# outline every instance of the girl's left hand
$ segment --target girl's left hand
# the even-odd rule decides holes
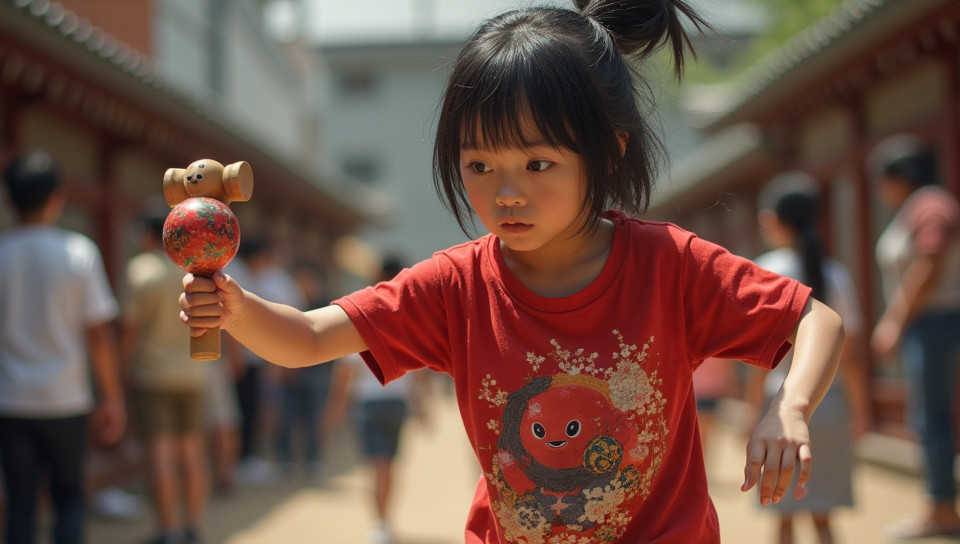
[[[759,483],[760,504],[766,505],[779,502],[786,492],[792,480],[795,471],[799,471],[799,478],[794,491],[794,497],[801,500],[806,493],[806,483],[811,473],[812,459],[807,421],[801,412],[787,409],[774,404],[759,422],[748,441],[744,483],[741,487],[741,491],[747,491]]]

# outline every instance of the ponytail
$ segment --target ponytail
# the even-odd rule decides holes
[[[576,7],[585,16],[591,19],[604,28],[611,36],[619,51],[625,55],[637,55],[641,58],[646,58],[665,44],[669,43],[674,61],[675,74],[678,80],[682,79],[685,62],[685,49],[689,49],[691,55],[696,59],[696,54],[684,28],[681,15],[690,21],[701,35],[705,29],[713,29],[685,0],[575,0]]]
[[[787,172],[772,179],[760,194],[760,208],[774,211],[779,221],[791,229],[796,235],[797,242],[795,248],[802,260],[803,277],[799,279],[812,289],[814,298],[825,301],[826,293],[826,284],[823,268],[825,259],[823,245],[816,228],[820,207],[819,193],[816,182],[811,176],[802,172]]]
[[[800,232],[799,241],[799,251],[802,257],[804,276],[804,283],[812,289],[812,296],[817,299],[823,301],[826,294],[826,288],[823,270],[823,250],[819,236],[812,225],[808,225]]]

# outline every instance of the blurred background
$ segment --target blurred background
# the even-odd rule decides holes
[[[87,234],[100,246],[113,285],[119,292],[125,263],[138,251],[132,226],[150,198],[160,194],[164,170],[204,158],[250,162],[256,182],[252,200],[232,204],[243,231],[270,237],[283,263],[308,261],[323,269],[329,293],[343,293],[373,281],[385,255],[400,255],[408,264],[467,239],[439,202],[431,181],[432,143],[438,99],[460,43],[478,21],[527,0],[122,0],[0,0],[0,160],[30,146],[48,149],[60,163],[71,197],[60,225]],[[875,324],[883,304],[873,251],[878,235],[890,219],[864,166],[868,150],[890,134],[911,133],[939,150],[941,183],[958,195],[960,187],[960,1],[943,0],[694,0],[719,32],[692,36],[698,57],[681,85],[656,57],[641,69],[651,83],[669,157],[647,218],[670,221],[750,258],[764,250],[755,226],[758,190],[777,172],[796,168],[811,173],[822,187],[827,207],[822,227],[832,253],[855,277],[864,323]],[[917,469],[914,439],[904,419],[904,389],[898,366],[878,366],[863,346],[873,422],[861,456],[909,472]],[[91,472],[94,482],[118,482],[116,465],[109,463]],[[726,394],[734,419],[740,390],[736,384]],[[0,231],[12,225],[12,212],[0,206]]]

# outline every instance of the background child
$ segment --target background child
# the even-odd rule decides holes
[[[138,434],[146,451],[148,478],[156,524],[156,534],[146,542],[152,544],[187,544],[199,542],[208,499],[210,481],[204,426],[204,401],[208,372],[218,371],[219,367],[199,365],[189,357],[189,339],[171,314],[182,279],[182,272],[166,255],[162,244],[163,228],[169,209],[165,202],[150,202],[141,217],[140,243],[142,251],[129,261],[126,268],[126,291],[123,303],[122,357],[130,382],[130,393]]]
[[[88,237],[56,227],[68,198],[57,163],[48,152],[32,149],[15,156],[5,168],[3,180],[18,221],[14,228],[0,237],[0,446],[5,494],[6,543],[35,543],[39,529],[38,504],[41,482],[48,482],[55,515],[51,541],[59,543],[81,543],[84,539],[84,493],[88,436],[103,445],[114,445],[124,434],[126,418],[119,367],[118,343],[111,324],[120,308],[111,290],[99,250]]]
[[[483,470],[467,522],[465,542],[719,542],[719,527],[707,489],[692,383],[692,370],[708,356],[744,360],[770,369],[795,341],[795,358],[789,377],[749,442],[743,490],[759,484],[762,504],[781,500],[796,469],[801,473],[795,494],[802,497],[812,464],[806,421],[833,379],[842,338],[840,319],[796,281],[772,273],[672,225],[636,220],[611,207],[638,213],[646,207],[657,169],[659,145],[638,104],[634,77],[625,55],[646,55],[668,42],[681,71],[685,39],[681,17],[703,24],[695,12],[682,1],[578,1],[579,11],[545,7],[511,11],[483,23],[462,47],[442,101],[435,147],[436,188],[464,227],[474,214],[491,234],[441,252],[385,281],[305,313],[260,299],[218,272],[212,279],[186,277],[183,318],[195,335],[218,324],[269,361],[288,366],[317,363],[360,351],[371,371],[385,383],[424,366],[452,376],[467,434]]]
[[[429,393],[429,370],[419,370],[384,385],[366,367],[361,357],[355,354],[336,361],[328,418],[330,427],[337,425],[347,416],[348,408],[352,407],[352,417],[363,454],[370,466],[373,480],[372,494],[375,522],[369,538],[369,544],[394,544],[396,540],[392,526],[391,517],[396,475],[396,463],[402,433],[412,415],[423,421],[423,405]],[[404,268],[396,257],[386,257],[381,264],[381,281],[390,280]]]
[[[762,235],[771,250],[756,259],[757,264],[771,271],[794,278],[812,287],[814,296],[824,301],[842,317],[846,334],[840,377],[828,391],[810,422],[811,442],[817,445],[817,453],[830,462],[819,465],[808,482],[809,493],[800,501],[787,497],[770,508],[780,514],[778,542],[788,544],[794,542],[793,521],[796,514],[809,511],[821,544],[834,542],[829,516],[835,508],[853,506],[852,475],[854,460],[853,439],[867,430],[868,404],[865,379],[856,348],[862,327],[856,290],[849,273],[843,265],[825,255],[817,229],[819,194],[815,181],[803,172],[781,174],[769,182],[760,195],[759,221]],[[784,361],[769,373],[756,368],[748,380],[747,395],[759,414],[766,402],[775,396],[790,369],[790,353]]]

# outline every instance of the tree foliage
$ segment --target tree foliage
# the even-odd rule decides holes
[[[768,24],[767,28],[752,39],[749,45],[742,50],[731,63],[725,66],[719,66],[711,62],[708,56],[702,56],[696,67],[691,64],[690,79],[695,81],[710,82],[728,78],[767,55],[774,52],[795,36],[803,32],[821,19],[830,15],[832,11],[840,6],[846,0],[741,0],[763,11]]]

